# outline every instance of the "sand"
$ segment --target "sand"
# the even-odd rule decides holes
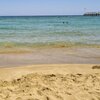
[[[23,52],[23,48],[20,52],[20,50],[16,52],[12,52],[13,49],[8,50],[11,52],[7,52],[1,53],[0,51],[0,67],[12,67],[17,66],[15,67],[22,66],[23,66],[35,64],[100,64],[100,48],[78,48],[80,47],[76,48],[77,47],[73,48],[34,48],[30,50],[28,50],[32,52]],[[26,49],[24,50],[26,50],[29,51]]]
[[[44,64],[42,65],[36,65],[24,66],[12,68],[0,68],[0,100],[100,100],[100,65],[86,64]]]

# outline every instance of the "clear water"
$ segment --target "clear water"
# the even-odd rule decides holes
[[[86,44],[100,45],[100,16],[92,16],[94,17],[88,16],[33,16],[27,17],[29,16],[17,17],[18,16],[12,17],[9,16],[9,17],[5,16],[7,17],[0,17],[0,44],[10,43],[21,44],[25,45],[26,44],[30,44],[34,45],[43,44],[47,45],[61,43],[68,44],[81,44],[88,45]]]

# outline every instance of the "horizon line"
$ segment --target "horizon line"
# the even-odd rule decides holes
[[[60,15],[59,14],[57,15],[0,15],[0,17],[6,16],[4,17],[9,16],[13,16],[11,17],[16,16],[81,16],[83,14],[72,14],[64,15],[66,14],[62,15],[64,14]]]

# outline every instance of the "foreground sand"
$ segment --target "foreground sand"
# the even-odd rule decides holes
[[[0,68],[0,100],[100,100],[100,65],[96,66],[87,64],[89,65],[82,64],[84,65],[76,64],[77,65],[73,64],[51,65],[47,64],[49,65],[34,65],[25,67],[7,68]]]

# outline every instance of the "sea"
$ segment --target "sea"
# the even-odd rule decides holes
[[[66,46],[69,45],[100,45],[100,16],[86,16],[78,15],[80,16],[75,15],[71,16],[61,16],[57,15],[59,16],[1,16],[0,19],[0,46],[3,46],[1,47],[8,45],[9,48],[9,45],[14,46],[47,46],[62,45]]]

